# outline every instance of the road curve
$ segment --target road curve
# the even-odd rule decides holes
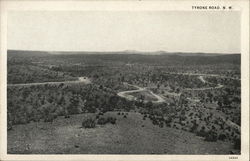
[[[134,85],[130,85],[132,84],[124,83],[127,85],[137,88],[137,90],[131,90],[119,92],[116,94],[119,96],[127,99],[131,101],[131,100],[135,100],[136,98],[134,96],[130,95],[129,94],[137,92],[147,91],[156,98],[157,98],[157,101],[151,101],[155,103],[161,103],[166,101],[160,96],[154,93],[150,90],[148,88],[144,88]],[[182,90],[187,91],[194,91],[205,90],[218,89],[223,87],[223,85],[219,84],[215,87],[199,88],[186,88]],[[206,81],[203,76],[205,75],[199,75],[198,79],[199,79],[204,83],[213,84],[211,83]],[[177,95],[175,96],[180,96],[181,92],[180,94],[174,93]],[[184,73],[184,75],[186,75],[189,73]],[[195,74],[193,75],[197,75],[199,74]]]
[[[216,84],[218,85],[214,87],[210,87],[198,88],[186,88],[182,90],[189,91],[193,91],[206,90],[219,89],[224,87],[224,86],[220,84]],[[204,83],[212,84],[214,83],[211,83],[205,80],[203,76],[204,75],[201,75],[197,78],[200,80]]]
[[[152,103],[162,103],[166,101],[160,96],[154,93],[150,90],[149,89],[140,87],[136,85],[132,85],[127,83],[123,83],[125,84],[139,89],[135,90],[131,90],[119,92],[116,94],[119,96],[127,99],[131,101],[131,100],[135,100],[136,98],[134,96],[130,95],[129,94],[137,92],[147,91],[156,98],[157,98],[157,101],[152,101]]]

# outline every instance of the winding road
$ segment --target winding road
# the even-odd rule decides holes
[[[158,99],[157,101],[152,101],[152,103],[160,103],[165,102],[167,101],[160,96],[154,93],[150,90],[146,88],[139,87],[139,86],[126,83],[124,83],[124,84],[137,88],[136,90],[131,90],[119,92],[116,94],[119,96],[125,98],[129,100],[136,100],[136,98],[134,96],[130,95],[132,93],[146,91],[150,92],[154,97]],[[236,129],[239,131],[240,131],[241,127],[235,123],[230,120],[226,120],[221,114],[220,117],[227,125]],[[187,90],[207,90],[223,88],[224,86],[220,84],[219,84],[215,87],[200,88],[192,89],[184,89]],[[209,82],[208,82],[204,79],[203,75],[199,75],[198,79],[200,79],[203,83],[214,84]],[[177,96],[179,96],[182,94],[180,93],[169,93],[169,94]],[[189,100],[193,100],[194,99],[190,98],[189,99]],[[194,100],[194,101],[198,101],[196,100]]]
[[[152,103],[161,103],[166,101],[160,96],[154,93],[150,90],[149,89],[140,87],[136,85],[132,85],[127,83],[123,83],[125,84],[139,89],[135,90],[131,90],[119,92],[116,94],[119,96],[125,98],[129,100],[135,100],[137,99],[133,96],[128,94],[139,92],[146,91],[147,91],[156,98],[157,98],[157,101],[152,101]]]
[[[137,92],[147,91],[156,98],[157,98],[157,101],[152,101],[152,103],[162,103],[167,101],[161,96],[152,92],[150,89],[142,87],[139,87],[139,86],[126,83],[124,83],[124,84],[137,88],[136,90],[131,90],[119,92],[116,94],[119,96],[125,98],[129,100],[133,100],[137,99],[133,96],[129,94]],[[28,86],[39,85],[44,85],[49,84],[54,85],[58,85],[62,83],[67,84],[82,83],[86,84],[90,84],[91,82],[92,81],[88,78],[86,77],[79,77],[78,80],[72,81],[53,82],[48,82],[34,83],[30,83],[12,84],[7,84],[8,87]],[[181,73],[184,75],[199,75],[198,79],[200,79],[203,83],[207,83],[212,84],[212,83],[206,81],[203,76],[218,76],[216,75],[199,74]],[[219,84],[215,87],[199,88],[194,89],[188,88],[183,90],[206,90],[222,88],[224,86],[220,84]],[[230,126],[231,126],[239,130],[240,130],[240,126],[236,124],[230,120],[225,120],[227,119],[223,118],[223,121]],[[181,93],[169,93],[169,94],[177,96],[180,96]],[[241,79],[236,79],[239,80]],[[178,74],[180,74],[179,72]]]
[[[129,100],[136,100],[136,97],[135,97],[129,94],[133,93],[145,91],[147,91],[156,98],[157,98],[157,101],[151,101],[154,103],[159,103],[166,102],[164,98],[161,96],[152,92],[151,90],[146,87],[147,88],[140,87],[136,85],[129,84],[124,82],[124,84],[137,88],[136,90],[131,90],[119,92],[116,94],[119,96],[125,98]],[[182,90],[187,91],[192,91],[205,90],[218,89],[223,87],[223,85],[219,84],[215,87],[198,88],[186,88]],[[198,79],[200,80],[204,83],[213,84],[213,83],[208,82],[204,79],[203,75],[199,75]],[[170,93],[164,92],[170,95],[179,96],[182,94],[180,93]],[[184,73],[184,75],[188,75],[188,73]],[[196,74],[191,74],[194,75],[198,75]],[[180,74],[179,72],[178,74]]]
[[[220,84],[216,84],[218,85],[214,87],[210,87],[198,88],[186,88],[182,90],[189,91],[195,91],[206,90],[219,89],[224,87],[224,86]],[[205,75],[200,75],[199,75],[198,79],[204,83],[210,84],[213,85],[213,83],[211,83],[205,80],[204,77]],[[207,76],[212,76],[210,75],[206,75]],[[195,73],[194,75],[196,75]]]
[[[78,80],[73,81],[69,81],[55,82],[49,82],[33,83],[29,83],[13,84],[7,84],[8,87],[17,86],[26,86],[41,85],[46,85],[50,84],[51,85],[58,85],[62,83],[67,84],[81,83],[90,84],[91,82],[89,78],[85,77],[79,77]]]
[[[242,80],[239,78],[229,77],[216,74],[209,74],[195,73],[180,73],[168,72],[165,74],[171,74],[175,75],[173,74],[182,75],[189,75],[200,76],[204,76],[215,77],[228,79],[237,80]]]

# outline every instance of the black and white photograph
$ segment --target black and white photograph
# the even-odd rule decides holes
[[[188,11],[160,10],[95,10],[85,11],[77,10],[23,11],[8,10],[7,21],[6,117],[7,145],[6,150],[8,155],[55,154],[101,155],[99,154],[121,155],[223,155],[237,156],[242,154],[242,87],[242,41],[241,12],[226,4],[225,11],[208,10],[204,11],[197,11],[197,6]]]

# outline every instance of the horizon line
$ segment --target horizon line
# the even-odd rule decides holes
[[[241,52],[230,52],[225,53],[221,52],[194,52],[184,51],[186,52],[180,51],[170,51],[160,50],[150,51],[134,50],[127,50],[105,51],[95,51],[79,50],[75,51],[59,50],[34,50],[18,49],[7,49],[7,51],[18,51],[39,52],[47,52],[49,54],[53,54],[67,52],[73,52],[77,53],[81,52],[98,53],[103,53],[112,52],[110,53],[118,52],[122,52],[133,53],[134,51],[134,54],[139,53],[157,53],[155,52],[164,53],[176,53],[176,54],[180,53],[186,54],[184,53],[201,54],[211,54],[224,55],[237,54],[241,54]]]

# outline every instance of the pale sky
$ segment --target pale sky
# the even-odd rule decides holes
[[[150,51],[155,51],[162,50],[170,52],[196,52],[219,53],[240,53],[240,12],[217,12],[177,11],[42,11],[23,11],[15,12],[13,11],[8,13],[8,49],[27,50],[62,51],[116,51],[127,50]]]

